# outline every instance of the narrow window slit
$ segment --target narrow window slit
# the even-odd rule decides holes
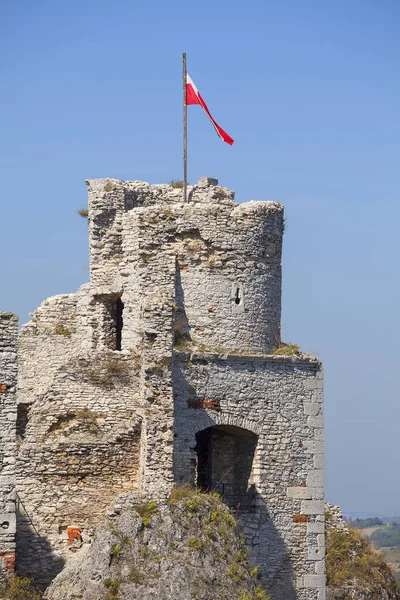
[[[238,286],[236,289],[235,300],[235,304],[239,305],[241,301],[240,290],[240,289]]]
[[[24,403],[19,403],[17,407],[17,416],[16,431],[17,435],[21,440],[25,439],[27,426],[29,419],[29,412],[32,405]]]
[[[118,298],[116,302],[116,308],[115,306],[116,311],[115,316],[116,314],[116,345],[115,349],[118,351],[121,351],[122,345],[122,340],[123,318],[123,313],[124,305],[121,299],[122,298]]]

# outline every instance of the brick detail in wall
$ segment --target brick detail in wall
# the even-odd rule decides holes
[[[203,399],[198,399],[188,400],[188,408],[195,409],[208,409],[220,411],[221,409],[219,400],[213,400],[205,398]]]
[[[73,546],[76,541],[81,541],[81,528],[76,526],[69,526],[68,528],[67,526],[68,545],[69,547]]]

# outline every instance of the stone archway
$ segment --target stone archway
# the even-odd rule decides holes
[[[251,510],[254,506],[255,494],[253,473],[255,452],[257,444],[258,436],[250,431],[239,427],[228,425],[215,425],[199,431],[196,435],[196,448],[197,464],[196,483],[199,488],[218,491],[232,509],[240,506],[241,510]]]

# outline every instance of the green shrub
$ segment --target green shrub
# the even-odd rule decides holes
[[[88,209],[83,207],[77,211],[79,215],[83,218],[88,218]]]
[[[182,332],[178,330],[174,332],[174,349],[178,351],[183,351],[187,350],[191,343],[191,341],[188,334]]]
[[[121,554],[121,550],[120,545],[116,543],[111,546],[110,555],[113,558],[120,558]]]
[[[281,355],[285,356],[298,355],[300,354],[300,349],[298,345],[296,344],[288,344],[281,342],[279,346],[271,351],[272,356],[273,355]]]
[[[174,188],[178,188],[182,189],[184,186],[184,182],[185,181],[181,180],[172,179],[169,184],[170,186]]]
[[[62,324],[57,324],[55,327],[54,331],[55,335],[70,336],[71,334],[71,333],[70,329],[66,327]]]
[[[4,586],[0,586],[0,597],[4,600],[42,600],[42,595],[39,591],[33,584],[33,579],[27,577],[17,576],[12,576]]]
[[[136,566],[132,566],[131,569],[129,577],[129,581],[134,583],[141,584],[142,584],[145,578],[144,574],[140,572],[138,568]]]
[[[188,484],[184,485],[174,485],[170,494],[168,502],[170,504],[175,504],[179,502],[184,499],[191,498],[199,492],[197,490]]]
[[[258,586],[255,593],[255,600],[271,600],[271,596],[266,593],[260,586]]]
[[[142,518],[142,522],[144,527],[148,527],[150,524],[152,516],[156,513],[158,509],[156,501],[151,501],[141,505],[136,506],[135,509]]]
[[[117,594],[118,592],[120,583],[119,580],[114,579],[110,578],[107,578],[103,580],[103,582],[104,586],[113,594]]]
[[[204,541],[201,538],[197,537],[192,537],[187,540],[187,545],[190,551],[199,551],[203,549],[205,545]]]

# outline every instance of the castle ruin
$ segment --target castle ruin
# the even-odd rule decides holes
[[[89,203],[90,282],[73,294],[50,297],[34,312],[31,321],[21,328],[18,345],[18,385],[16,390],[17,319],[9,313],[0,313],[0,565],[3,576],[14,569],[15,556],[17,572],[32,575],[45,588],[72,554],[89,542],[116,496],[131,492],[166,497],[174,484],[190,484],[219,491],[228,505],[237,510],[254,564],[258,564],[262,582],[275,600],[325,600],[322,381],[321,362],[304,354],[285,355],[280,353],[281,291],[281,251],[284,226],[283,208],[278,202],[235,203],[233,193],[209,178],[201,178],[198,184],[189,188],[189,203],[182,203],[182,190],[168,186],[108,179],[88,181]]]

